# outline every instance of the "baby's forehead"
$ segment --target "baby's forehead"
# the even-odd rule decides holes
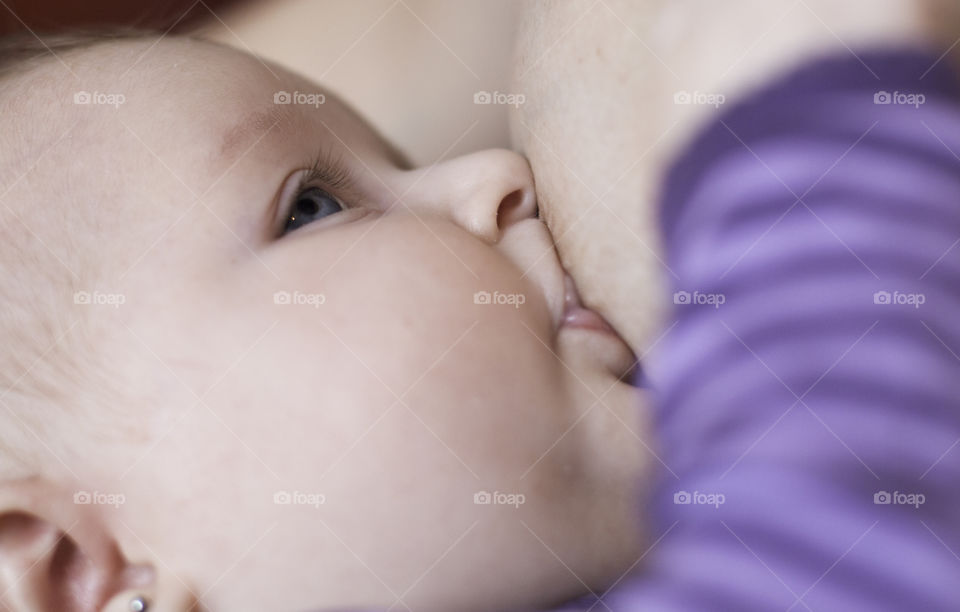
[[[221,174],[232,163],[271,131],[281,131],[303,123],[309,113],[299,106],[275,103],[277,94],[289,89],[309,90],[325,99],[329,97],[322,89],[276,66],[269,66],[247,54],[218,44],[190,39],[168,37],[160,40],[108,43],[83,51],[76,61],[84,68],[76,71],[80,85],[65,111],[90,131],[103,133],[102,143],[88,142],[91,146],[104,145],[101,155],[118,169],[126,163],[130,147],[147,153],[168,172],[177,166],[189,167],[188,174],[213,176]],[[329,114],[337,114],[335,102],[324,109]],[[141,164],[138,172],[157,171]]]
[[[170,135],[185,134],[194,140],[239,122],[240,117],[251,115],[251,109],[274,106],[273,93],[292,83],[303,86],[297,76],[267,65],[246,54],[215,43],[173,36],[164,38],[148,37],[124,38],[62,48],[55,44],[43,62],[25,61],[5,75],[0,100],[13,111],[19,124],[29,123],[31,127],[21,145],[48,145],[45,132],[58,132],[62,137],[65,125],[101,133],[106,140],[116,126],[132,128],[135,122],[149,128],[157,126]]]
[[[21,105],[37,127],[23,138],[21,171],[38,159],[47,161],[36,166],[31,175],[43,187],[31,193],[46,197],[69,181],[76,208],[90,208],[90,214],[124,220],[147,205],[172,212],[188,207],[215,184],[225,192],[234,181],[261,179],[273,181],[276,173],[296,170],[292,165],[309,163],[321,148],[341,149],[345,157],[360,155],[366,161],[377,158],[404,166],[402,157],[347,106],[316,84],[244,53],[214,43],[169,37],[107,42],[69,52],[56,62],[50,60],[45,67],[54,92],[35,96],[43,103]]]
[[[168,37],[131,52],[121,44],[115,45],[113,70],[107,75],[108,79],[116,73],[116,62],[133,58],[133,64],[121,72],[122,78],[115,87],[124,105],[121,115],[159,128],[161,132],[182,136],[196,145],[209,144],[214,157],[230,160],[271,131],[301,130],[319,126],[342,145],[357,143],[361,150],[368,144],[370,150],[401,162],[403,157],[351,108],[325,87],[246,53],[212,42],[190,39]],[[105,91],[111,85],[108,80],[101,83]]]
[[[131,205],[122,195],[136,185],[172,181],[199,191],[212,173],[221,172],[215,163],[225,138],[241,146],[241,134],[232,127],[242,124],[255,132],[268,118],[256,115],[274,107],[272,94],[281,80],[297,79],[277,68],[274,75],[254,58],[216,44],[170,37],[116,40],[63,49],[53,45],[53,56],[5,75],[0,100],[5,112],[0,120],[7,125],[0,135],[0,193],[4,193],[3,203],[23,214],[36,215],[36,200],[69,203],[71,217],[95,215],[106,218]]]

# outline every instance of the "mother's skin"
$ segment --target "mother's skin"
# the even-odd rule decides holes
[[[728,104],[765,79],[806,58],[825,52],[848,52],[872,44],[925,43],[947,51],[960,31],[960,11],[953,0],[829,0],[704,2],[697,0],[535,0],[524,3],[512,91],[526,95],[526,103],[510,116],[513,142],[529,159],[536,178],[541,214],[555,236],[563,264],[575,279],[586,304],[603,313],[642,359],[662,333],[663,317],[671,300],[666,288],[673,279],[658,245],[655,220],[658,178],[695,129],[718,111],[714,106],[674,104],[677,92],[722,94]]]

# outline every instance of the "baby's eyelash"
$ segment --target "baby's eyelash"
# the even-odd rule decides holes
[[[355,191],[356,181],[351,169],[344,162],[342,156],[333,154],[330,150],[325,148],[320,150],[301,177],[297,191],[300,192],[309,187],[321,186],[331,190],[343,193],[350,193]]]

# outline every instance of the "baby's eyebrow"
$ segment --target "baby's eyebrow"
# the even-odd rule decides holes
[[[283,129],[291,124],[290,120],[290,107],[281,105],[273,105],[263,110],[249,112],[230,128],[224,132],[219,149],[219,157],[229,165],[237,155],[244,152],[253,144],[263,137],[267,131],[278,128]]]
[[[291,120],[294,114],[290,105],[272,105],[261,110],[251,111],[246,114],[230,128],[224,132],[218,149],[220,162],[227,167],[234,162],[236,157],[246,151],[269,131],[278,130],[282,133],[297,122]],[[415,166],[403,152],[348,106],[348,110],[359,124],[371,132],[385,155],[396,167],[403,169],[409,169]]]

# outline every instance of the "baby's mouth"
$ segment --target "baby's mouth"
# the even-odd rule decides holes
[[[620,380],[637,387],[641,368],[640,363],[626,342],[606,320],[603,316],[583,305],[572,277],[564,270],[564,306],[559,329],[571,329],[590,330],[610,339],[614,340],[622,346],[621,351],[626,351],[622,357],[629,360],[622,363],[623,370],[619,374]]]
[[[598,313],[583,306],[573,280],[565,271],[564,276],[564,306],[561,321],[561,326],[595,330],[611,334],[619,338],[619,336],[609,323]]]
[[[577,290],[575,282],[563,267],[555,250],[555,245],[546,225],[537,219],[527,219],[514,224],[504,234],[496,247],[520,270],[527,270],[523,275],[539,289],[546,301],[554,335],[570,336],[570,340],[581,346],[577,350],[584,350],[609,364],[613,370],[628,370],[636,360],[634,353],[624,339],[600,314],[584,305]]]

